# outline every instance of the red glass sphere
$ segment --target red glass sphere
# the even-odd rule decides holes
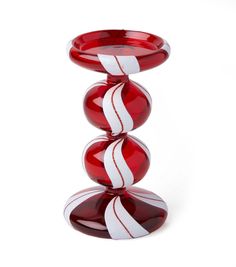
[[[89,88],[88,89],[84,101],[84,108],[85,114],[90,123],[103,130],[110,132],[115,135],[128,132],[142,125],[147,119],[151,111],[151,97],[144,87],[133,81],[129,81],[112,84],[105,81],[101,81],[96,83]]]
[[[91,179],[99,184],[113,188],[123,188],[136,183],[144,177],[150,165],[150,154],[148,149],[140,140],[135,137],[124,135],[121,137],[115,139],[111,139],[104,135],[103,135],[90,142],[86,147],[83,154],[83,159],[84,167]]]

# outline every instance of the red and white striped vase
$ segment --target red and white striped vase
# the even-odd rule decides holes
[[[132,186],[142,179],[148,170],[150,163],[150,152],[144,143],[137,138],[127,133],[137,128],[145,122],[150,114],[152,102],[150,95],[145,88],[136,82],[129,80],[128,74],[136,73],[160,65],[168,58],[170,51],[168,43],[161,38],[152,34],[142,32],[121,30],[104,30],[80,35],[70,42],[68,52],[72,61],[83,67],[108,74],[107,79],[96,83],[89,87],[86,93],[84,101],[84,111],[89,122],[96,127],[103,130],[107,133],[98,137],[87,144],[83,153],[83,165],[89,177],[101,186],[93,187],[79,192],[69,198],[64,209],[64,215],[68,223],[81,232],[98,237],[117,239],[128,239],[144,236],[159,228],[167,218],[167,205],[160,197],[149,191]]]

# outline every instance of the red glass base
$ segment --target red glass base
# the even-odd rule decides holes
[[[81,191],[69,198],[65,206],[64,215],[69,224],[70,224],[76,229],[86,234],[102,238],[123,239],[137,238],[138,237],[144,236],[156,230],[165,222],[167,215],[167,206],[163,200],[155,194],[149,191],[132,186],[126,189],[113,190],[100,186]]]

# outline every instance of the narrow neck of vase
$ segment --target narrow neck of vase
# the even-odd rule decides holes
[[[130,81],[129,80],[129,79],[128,75],[116,76],[115,76],[108,74],[107,77],[107,82],[111,84],[115,84],[119,83],[123,82],[122,83]]]

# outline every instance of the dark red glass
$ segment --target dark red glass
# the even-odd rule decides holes
[[[78,193],[71,197],[66,204],[64,214],[69,223],[76,229],[86,234],[104,238],[123,239],[133,238],[147,235],[160,227],[164,222],[167,216],[167,207],[164,201],[160,197],[149,191],[143,189],[132,187],[126,190],[114,191],[114,192],[105,190],[103,187],[93,187]],[[80,199],[84,197],[89,197],[81,203]],[[71,212],[71,206],[76,206]]]

